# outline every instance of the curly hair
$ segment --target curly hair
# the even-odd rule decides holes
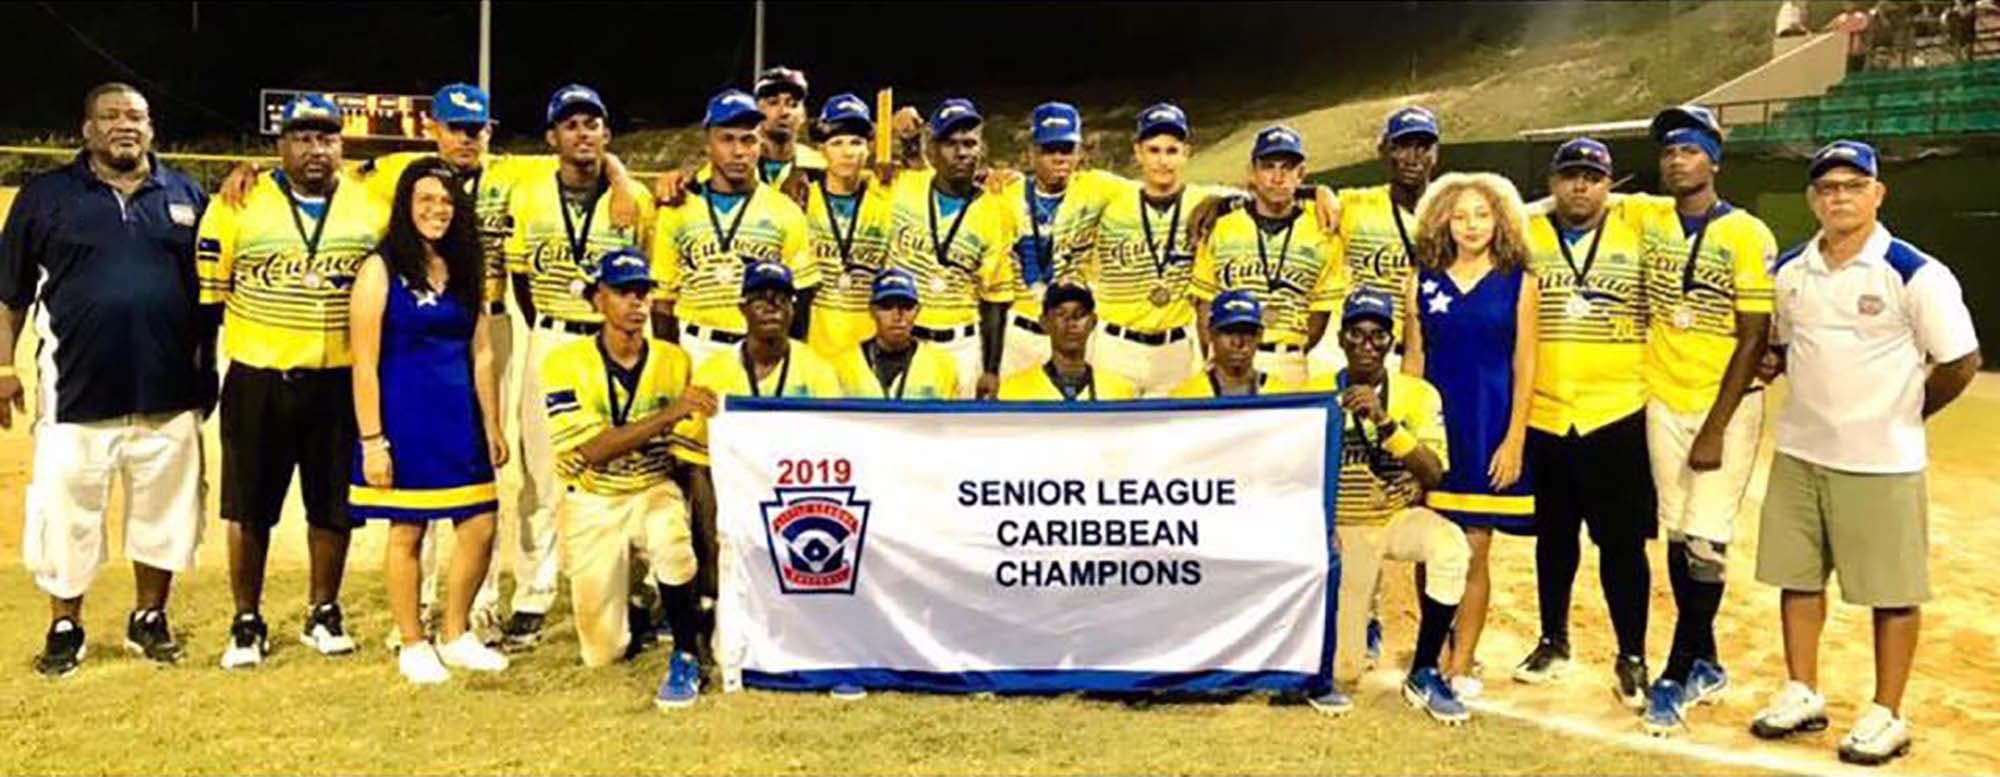
[[[1490,252],[1495,268],[1504,272],[1526,267],[1530,253],[1527,245],[1523,203],[1516,187],[1507,178],[1491,173],[1448,173],[1433,181],[1419,201],[1417,209],[1416,263],[1425,269],[1444,270],[1457,259],[1457,247],[1450,230],[1452,211],[1460,192],[1475,191],[1485,197],[1494,214],[1495,223]]]

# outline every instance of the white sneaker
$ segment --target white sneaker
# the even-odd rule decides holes
[[[1469,675],[1453,676],[1449,682],[1452,690],[1460,700],[1470,700],[1479,698],[1483,693],[1483,682],[1478,677]]]
[[[485,672],[498,672],[508,668],[511,662],[505,655],[486,646],[474,632],[468,630],[455,639],[437,649],[438,656],[449,667]]]
[[[355,641],[345,629],[343,615],[339,603],[326,603],[309,608],[300,637],[301,643],[326,656],[335,656],[353,653],[357,647]]]
[[[429,640],[421,643],[406,646],[398,651],[397,658],[399,671],[404,678],[413,684],[422,685],[440,684],[450,679],[450,673],[440,661],[437,652]]]
[[[1773,695],[1766,706],[1753,718],[1751,732],[1759,738],[1778,739],[1799,733],[1824,730],[1828,724],[1824,698],[1802,683],[1791,681]]]
[[[255,667],[262,663],[268,650],[267,631],[266,625],[259,615],[251,613],[237,615],[231,625],[231,641],[221,657],[221,667],[226,670]]]
[[[1872,703],[1867,711],[1840,744],[1838,750],[1839,758],[1844,762],[1870,766],[1879,765],[1907,753],[1911,745],[1911,726],[1906,719],[1897,718],[1889,709]]]

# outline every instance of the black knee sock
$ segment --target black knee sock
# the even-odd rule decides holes
[[[1699,658],[1715,662],[1717,656],[1713,628],[1724,590],[1723,583],[1696,580],[1690,570],[1692,563],[1685,541],[1669,542],[1667,558],[1670,577],[1678,611],[1673,643],[1663,677],[1684,683],[1694,661]]]
[[[673,649],[699,657],[701,653],[698,595],[693,583],[674,586],[660,584],[659,591],[666,619],[673,638]]]
[[[1568,643],[1568,617],[1574,582],[1580,559],[1580,542],[1574,527],[1567,532],[1549,532],[1537,537],[1535,548],[1536,575],[1540,613],[1541,637],[1566,647]]]
[[[1644,657],[1649,608],[1650,570],[1642,543],[1629,546],[1612,548],[1600,547],[1600,579],[1621,655]]]
[[[1456,615],[1457,605],[1445,605],[1420,592],[1420,625],[1411,666],[1413,672],[1419,669],[1437,667],[1440,655]]]

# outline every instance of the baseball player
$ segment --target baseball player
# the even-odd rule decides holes
[[[763,120],[752,97],[740,91],[729,89],[710,98],[704,121],[707,154],[713,173],[701,186],[701,193],[659,210],[651,251],[660,284],[655,305],[656,334],[676,340],[697,365],[745,340],[746,328],[740,309],[743,274],[748,264],[768,260],[788,265],[804,290],[795,302],[800,311],[810,311],[820,270],[808,249],[807,226],[799,207],[773,187],[758,185],[758,123]]]
[[[513,612],[503,630],[503,647],[522,650],[538,642],[545,615],[554,602],[558,582],[554,512],[560,496],[555,462],[543,409],[539,365],[544,356],[566,343],[590,339],[601,329],[602,316],[581,296],[600,258],[617,249],[638,249],[646,244],[643,230],[653,223],[651,200],[636,182],[614,182],[607,168],[608,109],[597,92],[580,84],[559,88],[547,102],[545,139],[558,155],[558,164],[548,175],[533,175],[514,183],[506,209],[513,230],[506,240],[504,253],[516,304],[530,325],[522,375],[519,409],[523,483],[518,512],[520,553],[516,558]],[[640,216],[634,228],[613,225],[606,191],[615,185],[627,186],[639,204]]]
[[[1094,297],[1088,287],[1069,280],[1059,280],[1048,287],[1042,302],[1041,324],[1049,334],[1051,353],[1048,361],[1011,374],[999,386],[997,398],[1003,401],[1105,401],[1137,399],[1136,389],[1119,375],[1093,368],[1086,356],[1088,343],[1097,326]]]
[[[630,636],[627,605],[633,566],[642,558],[658,590],[675,643],[667,675],[656,696],[656,705],[665,710],[693,704],[699,692],[696,567],[687,503],[669,451],[676,426],[699,413],[712,414],[717,406],[713,393],[689,385],[690,368],[685,354],[675,345],[646,336],[654,281],[646,258],[631,249],[617,249],[600,260],[596,280],[584,287],[605,325],[596,337],[565,343],[540,364],[552,446],[568,492],[557,508],[562,563],[570,586],[582,662],[596,668],[627,656]]]
[[[805,210],[810,248],[822,282],[814,297],[805,340],[825,358],[838,359],[875,334],[871,303],[871,285],[887,263],[891,226],[891,187],[866,176],[875,125],[867,103],[852,93],[832,96],[822,108],[817,121],[827,166],[823,174],[810,171]]]
[[[219,201],[203,215],[196,240],[201,304],[224,306],[224,345],[232,359],[221,391],[222,517],[229,522],[231,580],[236,610],[222,664],[225,669],[257,666],[268,650],[267,626],[259,611],[271,528],[277,523],[294,468],[298,469],[309,529],[312,584],[301,640],[325,656],[353,652],[338,600],[352,523],[347,511],[348,481],[356,443],[347,338],[348,295],[358,264],[378,243],[386,229],[387,209],[341,173],[341,110],[323,96],[298,97],[282,108],[278,170],[262,174],[240,208]]]
[[[810,171],[821,171],[827,169],[827,160],[820,152],[798,140],[804,129],[808,84],[804,72],[783,66],[774,66],[758,74],[752,93],[763,120],[759,126],[760,150],[757,173],[760,182],[786,189],[794,177]]]
[[[208,200],[196,181],[152,156],[153,128],[148,100],[130,85],[108,82],[85,96],[84,150],[67,166],[36,176],[13,201],[0,246],[0,428],[13,428],[14,411],[24,408],[24,391],[13,361],[18,335],[37,306],[39,395],[33,425],[34,460],[24,515],[23,559],[50,604],[51,624],[34,668],[43,675],[62,678],[77,670],[86,653],[81,613],[84,596],[106,558],[104,523],[114,476],[125,482],[124,554],[131,560],[137,595],[126,623],[126,649],[158,664],[178,662],[183,651],[168,625],[165,609],[173,575],[191,566],[202,533],[202,459],[199,426],[215,399],[215,319],[196,305],[195,226]]]
[[[912,331],[920,304],[916,278],[903,270],[883,269],[871,284],[870,307],[874,335],[832,360],[845,397],[905,400],[951,400],[959,397],[956,366],[946,353],[915,338]]]
[[[1300,134],[1286,126],[1272,126],[1257,133],[1250,162],[1253,200],[1251,207],[1222,216],[1198,248],[1189,290],[1200,315],[1207,316],[1207,303],[1223,291],[1249,288],[1259,299],[1265,320],[1264,342],[1259,345],[1258,367],[1286,383],[1303,384],[1309,379],[1306,356],[1324,335],[1331,314],[1345,294],[1348,279],[1340,257],[1340,238],[1321,230],[1313,204],[1301,205],[1296,198],[1306,162]]]
[[[1126,187],[1124,180],[1101,170],[1079,170],[1083,123],[1079,111],[1068,103],[1050,102],[1035,107],[1030,115],[1031,176],[1013,177],[996,194],[1012,211],[1017,233],[1012,243],[1014,303],[1008,316],[1012,330],[1007,333],[1000,374],[1007,375],[1049,360],[1048,337],[1040,326],[1040,300],[1051,281],[1077,275],[1081,259],[1088,255],[1097,220],[1111,194]]]
[[[1251,291],[1240,289],[1219,293],[1211,303],[1207,321],[1210,329],[1206,336],[1212,354],[1207,368],[1184,381],[1169,394],[1173,399],[1196,399],[1300,392],[1305,387],[1282,383],[1255,366],[1255,356],[1263,335],[1262,306]]]

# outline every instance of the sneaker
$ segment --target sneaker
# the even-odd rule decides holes
[[[676,650],[670,658],[668,672],[656,693],[655,704],[660,710],[671,710],[692,706],[699,696],[700,682],[698,663],[692,654]]]
[[[867,690],[858,684],[842,683],[836,685],[830,689],[830,694],[833,699],[841,701],[854,701],[864,699],[867,695]]]
[[[163,610],[152,609],[135,611],[129,615],[125,645],[126,651],[154,662],[164,664],[176,664],[183,656],[182,646],[174,639]]]
[[[45,636],[45,647],[34,663],[38,673],[53,679],[68,677],[78,669],[86,653],[84,629],[74,620],[66,617],[53,622]]]
[[[1383,639],[1383,622],[1378,618],[1371,617],[1367,623],[1365,633],[1365,660],[1368,667],[1373,668],[1379,661],[1382,653]]]
[[[502,629],[500,642],[503,650],[514,652],[524,651],[532,648],[539,643],[545,615],[541,613],[517,611],[511,616]]]
[[[1644,730],[1654,737],[1666,737],[1685,730],[1685,710],[1690,705],[1684,686],[1679,682],[1662,677],[1647,690],[1647,703],[1641,717]]]
[[[239,613],[231,624],[231,643],[221,656],[221,666],[224,670],[260,666],[268,652],[267,626],[258,613]]]
[[[1822,731],[1828,727],[1824,698],[1802,683],[1794,681],[1787,683],[1753,719],[1750,732],[1762,739],[1780,739],[1797,733]]]
[[[1691,668],[1687,679],[1685,691],[1689,706],[1719,703],[1721,699],[1721,693],[1728,688],[1728,677],[1726,671],[1719,665],[1704,659],[1696,659]]]
[[[1906,719],[1897,718],[1889,709],[1872,703],[1867,711],[1840,743],[1837,754],[1842,762],[1871,766],[1879,765],[1906,754],[1911,746],[1911,726]]]
[[[1320,714],[1336,717],[1342,716],[1352,711],[1353,703],[1350,697],[1336,688],[1332,688],[1323,693],[1307,698],[1307,704]]]
[[[459,637],[437,648],[438,657],[447,667],[483,672],[498,672],[507,669],[511,663],[507,656],[487,646],[472,632],[468,630]]]
[[[1459,725],[1470,719],[1469,711],[1452,687],[1435,668],[1428,667],[1411,672],[1403,685],[1403,697],[1412,707],[1423,710],[1434,720],[1447,725]]]
[[[450,673],[441,661],[437,649],[427,640],[421,643],[405,646],[397,652],[398,671],[409,682],[416,685],[431,685],[443,683],[450,679]]]
[[[1471,700],[1479,698],[1483,695],[1483,681],[1472,675],[1461,675],[1449,678],[1449,684],[1456,697],[1462,700]]]
[[[1636,656],[1621,655],[1616,659],[1615,671],[1616,681],[1614,692],[1622,704],[1636,711],[1645,709],[1648,703],[1647,696],[1649,673],[1644,659]]]
[[[501,628],[502,622],[496,610],[491,607],[481,607],[475,606],[469,614],[468,630],[477,635],[481,642],[489,647],[499,645],[501,640]]]
[[[1558,680],[1567,673],[1571,665],[1568,646],[1543,637],[1534,650],[1517,665],[1511,676],[1517,682],[1533,685],[1540,685]]]
[[[300,642],[326,656],[348,655],[356,650],[355,642],[344,629],[342,610],[336,601],[310,607],[300,635]]]

